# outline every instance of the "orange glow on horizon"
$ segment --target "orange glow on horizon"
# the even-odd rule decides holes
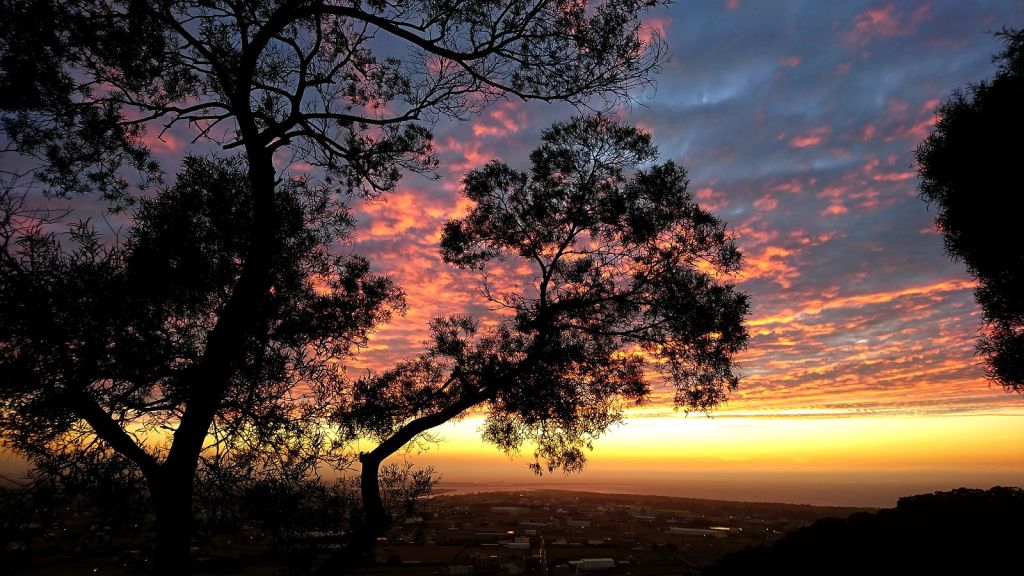
[[[529,486],[618,492],[657,493],[684,496],[874,506],[889,506],[901,495],[960,486],[1024,485],[1024,409],[1016,408],[982,414],[926,416],[865,416],[837,417],[828,413],[798,416],[791,414],[706,417],[702,415],[665,414],[660,416],[635,415],[596,441],[583,474],[567,476],[559,472],[537,477],[525,467],[531,460],[531,448],[524,447],[520,456],[509,457],[479,440],[482,417],[476,416],[443,426],[437,432],[438,443],[392,458],[434,467],[446,483],[468,482],[481,488]]]
[[[929,416],[862,416],[840,417],[827,413],[803,415],[789,414],[764,415],[755,413],[706,417],[700,414],[633,415],[595,442],[594,450],[588,454],[591,463],[627,469],[639,463],[669,470],[684,467],[704,469],[739,468],[766,471],[814,470],[819,471],[939,469],[959,469],[1016,471],[1024,477],[1024,408],[980,414]],[[479,433],[483,416],[473,416],[438,428],[439,443],[418,454],[408,455],[412,460],[507,459],[494,447],[480,441]],[[523,447],[522,456],[511,460],[523,464],[529,461],[530,447]]]

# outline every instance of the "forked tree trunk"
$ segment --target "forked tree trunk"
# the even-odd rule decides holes
[[[263,315],[271,281],[271,266],[279,243],[274,210],[274,171],[270,154],[263,149],[248,150],[250,184],[253,188],[254,228],[244,267],[231,295],[208,339],[205,351],[194,377],[193,390],[182,415],[166,460],[148,476],[156,517],[156,551],[153,572],[160,575],[186,575],[190,573],[190,553],[193,523],[192,512],[193,485],[198,459],[211,423],[220,407],[227,384],[238,362],[243,358],[246,340],[249,335],[267,330]]]

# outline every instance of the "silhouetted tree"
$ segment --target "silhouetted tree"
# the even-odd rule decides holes
[[[123,241],[105,245],[89,223],[74,224],[66,234],[43,228],[26,213],[0,218],[0,376],[0,426],[3,441],[37,462],[69,462],[114,448],[144,476],[156,513],[158,538],[189,539],[194,465],[183,478],[169,465],[177,438],[171,434],[185,417],[197,385],[189,376],[202,367],[212,334],[244,269],[243,253],[251,241],[250,191],[244,163],[237,159],[213,160],[187,157],[175,184],[141,203]],[[275,211],[282,237],[259,338],[248,337],[212,418],[205,449],[196,457],[205,466],[242,468],[249,476],[297,477],[307,474],[343,440],[325,436],[322,415],[327,400],[319,395],[341,377],[337,365],[402,303],[401,294],[390,280],[369,273],[366,259],[332,254],[327,247],[346,238],[352,225],[346,212],[332,201],[330,190],[297,178],[277,186]]]
[[[526,444],[535,445],[533,469],[580,471],[585,463],[584,448],[622,417],[624,407],[649,398],[652,376],[674,389],[676,406],[705,412],[719,404],[738,381],[732,356],[748,343],[743,320],[748,311],[747,297],[724,280],[740,267],[740,254],[722,221],[698,206],[687,188],[686,171],[673,162],[653,163],[658,153],[649,135],[598,114],[554,125],[542,134],[542,145],[531,154],[531,172],[519,172],[496,160],[465,175],[462,193],[475,204],[466,217],[446,223],[441,240],[441,256],[452,265],[481,271],[483,292],[508,314],[492,329],[482,330],[471,317],[455,316],[436,319],[431,324],[432,339],[425,354],[355,384],[352,411],[338,414],[339,421],[381,441],[375,449],[361,455],[363,502],[375,530],[388,525],[374,478],[381,462],[417,436],[480,405],[487,406],[483,437],[509,453]],[[496,267],[522,275],[522,292],[491,284],[487,274]]]
[[[1017,204],[1018,181],[1016,167],[1024,151],[1018,137],[1024,130],[1024,30],[1006,30],[996,35],[1005,41],[1006,49],[995,59],[999,66],[992,81],[972,84],[962,91],[958,90],[938,109],[938,120],[931,134],[916,150],[922,198],[938,207],[936,226],[943,232],[946,251],[952,257],[965,263],[970,274],[980,281],[975,296],[982,310],[987,333],[978,342],[978,351],[985,357],[987,375],[1007,389],[1024,393],[1024,223]]]
[[[210,428],[245,375],[243,369],[278,322],[278,277],[288,268],[289,228],[278,206],[288,197],[287,186],[279,183],[274,158],[301,160],[318,167],[328,188],[373,195],[393,189],[403,170],[431,171],[435,164],[427,122],[440,115],[462,119],[501,97],[584,103],[597,94],[620,100],[648,82],[650,73],[662,62],[662,39],[642,42],[640,14],[657,1],[631,0],[604,3],[532,0],[504,2],[355,2],[312,0],[189,1],[185,0],[5,0],[0,25],[0,122],[14,152],[36,161],[35,177],[51,194],[100,193],[118,209],[130,204],[137,195],[127,174],[137,170],[144,186],[159,178],[161,170],[145,144],[147,135],[182,124],[191,126],[198,138],[243,153],[247,194],[235,274],[206,323],[192,327],[203,339],[189,368],[176,373],[178,413],[161,423],[174,433],[165,457],[157,464],[123,425],[128,420],[116,408],[79,397],[70,410],[32,416],[40,434],[81,426],[155,478],[154,498],[161,519],[156,567],[170,573],[184,573],[188,553],[187,498]],[[56,277],[83,262],[81,273],[115,266],[92,234],[83,228],[74,251],[49,257]],[[96,316],[75,334],[102,353],[115,322]],[[88,374],[74,386],[97,388],[110,379],[103,371]],[[363,326],[358,306],[349,312],[352,326]],[[115,291],[103,305],[120,305]],[[69,348],[46,354],[75,354]]]

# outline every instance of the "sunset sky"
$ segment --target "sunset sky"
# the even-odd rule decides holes
[[[561,482],[644,482],[663,486],[706,485],[703,494],[815,501],[843,498],[852,503],[892,503],[901,490],[1024,482],[1024,399],[987,383],[973,348],[980,317],[964,267],[948,258],[931,223],[935,213],[917,197],[913,150],[933,126],[935,107],[957,87],[992,76],[991,55],[1000,49],[990,33],[1004,26],[1024,26],[1024,11],[1017,2],[682,2],[651,14],[648,23],[665,37],[673,58],[657,78],[657,88],[637,95],[637,105],[617,112],[620,118],[652,132],[663,156],[687,166],[695,196],[729,222],[746,257],[739,284],[752,297],[751,346],[740,358],[744,376],[740,389],[712,418],[674,413],[668,390],[597,444],[588,472]],[[495,157],[521,168],[544,127],[573,113],[566,107],[505,102],[467,123],[440,124],[435,132],[444,167],[439,182],[410,178],[385,202],[359,206],[358,250],[399,280],[409,295],[410,312],[379,332],[354,366],[373,369],[419,351],[429,317],[455,312],[488,313],[471,275],[446,267],[436,254],[440,225],[466,208],[457,196],[461,174]],[[444,443],[412,459],[433,464],[448,480],[532,482],[525,458],[511,460],[478,441],[476,419],[443,429]],[[836,488],[821,496],[787,485],[788,492],[752,489],[795,474]],[[848,484],[893,483],[886,495],[852,496]]]
[[[919,199],[913,151],[933,126],[935,108],[957,87],[992,76],[991,56],[1001,49],[993,31],[1024,26],[1024,8],[1018,0],[929,2],[685,0],[650,13],[646,24],[666,39],[671,56],[651,88],[634,94],[635,104],[612,111],[621,120],[651,132],[664,160],[674,159],[689,170],[691,189],[702,204],[727,221],[744,254],[743,273],[734,280],[751,297],[750,346],[740,357],[741,387],[711,417],[674,411],[671,391],[657,387],[650,404],[630,411],[626,422],[598,441],[582,476],[535,478],[527,468],[530,457],[510,458],[478,440],[479,415],[443,427],[429,451],[407,455],[416,463],[434,465],[447,482],[555,483],[564,486],[724,498],[890,506],[898,495],[962,486],[1024,485],[1024,398],[989,383],[973,350],[981,320],[972,293],[975,285],[961,264],[948,259],[932,223],[936,212]],[[409,312],[380,329],[347,369],[354,377],[421,352],[428,321],[438,315],[464,313],[494,318],[472,275],[442,263],[437,245],[444,220],[463,215],[469,206],[458,196],[462,174],[495,158],[523,168],[543,129],[576,113],[567,106],[505,100],[466,122],[442,121],[433,127],[441,164],[439,180],[409,176],[384,200],[353,205],[358,221],[353,252],[369,257],[375,271],[392,275],[408,294]],[[168,167],[178,163],[191,136],[177,127],[151,143]]]

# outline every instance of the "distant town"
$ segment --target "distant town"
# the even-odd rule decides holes
[[[864,509],[764,503],[748,503],[652,496],[542,490],[435,496],[427,500],[377,545],[377,565],[363,569],[360,574],[453,575],[522,575],[627,574],[639,575],[698,574],[702,568],[726,554],[757,544],[772,542],[785,533],[824,517],[844,517]]]

